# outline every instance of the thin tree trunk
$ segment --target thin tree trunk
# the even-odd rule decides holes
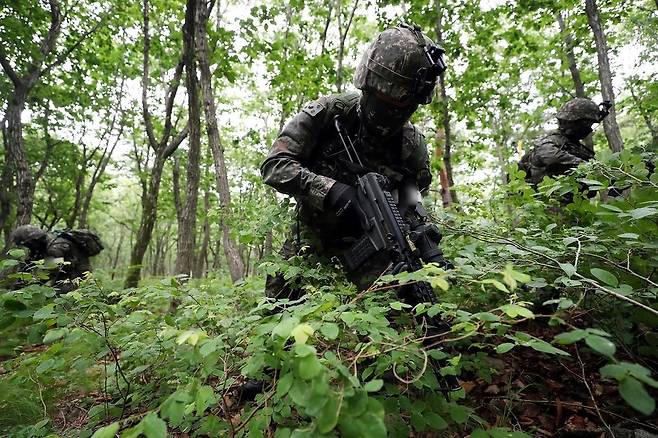
[[[443,191],[447,194],[442,196],[444,207],[446,207],[453,203],[458,203],[457,193],[454,188],[454,183],[451,157],[452,143],[451,117],[448,102],[447,89],[444,72],[439,77],[439,90],[441,101],[441,121],[443,126],[444,140],[444,145],[442,155],[443,167],[440,176]],[[440,11],[438,16],[435,29],[438,43],[444,45],[443,30],[443,11],[437,0],[437,10]],[[448,186],[447,189],[443,186],[446,182]]]
[[[173,126],[171,120],[174,101],[179,85],[183,67],[183,63],[179,62],[175,69],[174,76],[165,97],[165,116],[163,134],[159,142],[156,138],[151,114],[149,108],[147,96],[149,81],[149,56],[150,48],[148,0],[143,0],[143,32],[144,36],[142,82],[142,113],[149,146],[155,152],[154,163],[150,173],[148,183],[143,182],[142,199],[142,212],[140,224],[131,252],[130,263],[124,285],[125,288],[136,287],[140,279],[142,266],[146,250],[151,240],[154,226],[156,221],[159,192],[164,164],[167,159],[173,154],[187,135],[187,127],[176,136],[172,136]]]
[[[210,192],[207,188],[204,193],[204,210],[205,212],[203,226],[203,237],[201,245],[195,265],[193,275],[195,278],[199,278],[203,277],[207,266],[208,252],[210,237],[210,225],[208,217],[208,213],[211,207],[210,200]]]
[[[585,0],[586,11],[589,24],[594,36],[597,50],[599,78],[601,85],[601,92],[603,99],[612,102],[609,115],[603,121],[604,129],[610,148],[615,152],[620,152],[623,148],[623,142],[616,117],[615,99],[612,82],[612,76],[607,52],[608,50],[606,39],[602,26],[596,0]]]
[[[7,147],[7,133],[4,119],[1,123],[1,128],[3,139],[3,145],[5,150],[4,161],[0,178],[0,231],[4,233],[3,253],[10,245],[11,223],[10,219],[11,211],[11,207],[13,179],[13,163]]]
[[[124,234],[121,227],[120,228],[120,235],[118,243],[116,248],[114,260],[112,262],[112,270],[111,279],[113,280],[115,276],[118,264],[120,252],[124,238]]]
[[[200,176],[200,152],[201,148],[200,131],[200,112],[196,58],[196,30],[197,0],[187,0],[184,29],[184,58],[188,99],[188,120],[189,142],[186,185],[186,195],[178,231],[178,248],[175,273],[191,275],[192,267],[195,257],[196,227],[196,214],[198,199],[198,192]]]
[[[151,179],[147,194],[143,194],[142,203],[142,212],[140,225],[136,235],[135,242],[131,252],[130,264],[124,286],[125,288],[136,287],[140,278],[141,269],[145,254],[152,237],[154,227],[156,220],[158,199],[164,161],[156,156],[156,161],[151,170]]]
[[[343,86],[343,64],[346,38],[352,23],[353,19],[359,0],[355,0],[349,17],[344,29],[342,27],[342,0],[336,0],[337,3],[336,8],[336,13],[339,30],[339,39],[338,64],[336,74],[336,83],[338,92],[341,93]]]
[[[234,282],[244,277],[245,269],[236,244],[230,235],[227,218],[231,215],[230,194],[223,148],[219,134],[217,123],[215,102],[212,93],[212,87],[207,38],[205,27],[208,16],[206,3],[202,0],[198,4],[198,15],[199,21],[197,28],[198,59],[201,76],[201,93],[204,104],[204,109],[208,139],[213,157],[220,201],[224,216],[222,223],[222,239],[231,277]]]

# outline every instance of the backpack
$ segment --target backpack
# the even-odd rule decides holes
[[[66,239],[73,243],[88,257],[94,256],[100,253],[104,248],[98,235],[92,231],[84,229],[78,230],[65,229],[56,232],[56,235]]]

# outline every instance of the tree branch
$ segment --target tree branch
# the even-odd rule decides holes
[[[142,90],[142,110],[146,133],[147,135],[150,147],[157,149],[158,143],[155,137],[153,125],[148,105],[147,91],[149,83],[149,60],[150,46],[149,25],[148,0],[143,0],[143,35],[144,39],[143,54]]]
[[[88,37],[99,29],[113,10],[112,7],[98,22],[94,27],[90,29],[86,32],[76,41],[67,49],[57,57],[54,61],[49,64],[40,72],[40,76],[47,74],[51,70],[56,67],[62,64],[72,52],[78,48]]]
[[[181,58],[176,66],[173,78],[166,95],[165,112],[165,123],[163,136],[161,144],[167,144],[171,133],[172,124],[171,122],[174,100],[178,90],[184,66],[184,60]]]
[[[185,127],[167,146],[164,150],[162,154],[163,158],[165,159],[169,158],[187,136],[188,134],[188,126],[187,122]]]
[[[21,78],[19,78],[7,59],[3,49],[0,47],[0,64],[5,72],[12,82],[16,88],[17,88],[23,85]]]

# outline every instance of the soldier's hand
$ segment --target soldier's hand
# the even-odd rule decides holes
[[[355,226],[362,227],[366,220],[366,216],[358,201],[357,193],[355,188],[346,184],[336,182],[329,191],[325,199],[325,208],[331,211],[345,224],[349,226]]]

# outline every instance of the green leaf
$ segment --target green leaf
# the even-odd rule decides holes
[[[368,392],[376,392],[380,390],[383,386],[383,380],[381,379],[375,379],[368,382],[364,385],[364,389]]]
[[[579,341],[583,339],[589,334],[586,330],[576,329],[571,331],[559,334],[554,338],[557,343],[562,344],[571,344]]]
[[[331,395],[323,407],[316,420],[317,431],[322,434],[326,434],[335,428],[338,422],[340,407],[339,399]]]
[[[92,436],[92,438],[114,438],[119,429],[119,423],[115,422],[107,426],[105,426],[97,430]]]
[[[628,211],[627,213],[634,219],[638,220],[655,214],[658,213],[658,209],[653,208],[649,207],[640,207],[642,208],[638,208]]]
[[[40,374],[45,372],[51,369],[55,364],[55,360],[51,358],[44,361],[39,364],[36,369],[36,372]]]
[[[534,318],[534,314],[531,310],[521,306],[517,304],[508,304],[500,307],[500,308],[504,313],[513,318],[520,316],[526,318]]]
[[[641,382],[630,376],[628,376],[621,380],[619,387],[619,392],[623,399],[633,408],[645,415],[650,415],[655,409],[655,401],[648,393]]]
[[[205,411],[208,407],[215,403],[217,399],[215,395],[214,391],[212,387],[207,385],[203,385],[198,389],[195,400],[196,415],[200,417]]]
[[[449,411],[451,418],[457,423],[461,424],[465,422],[468,418],[470,414],[469,410],[465,407],[454,403],[450,405]]]
[[[512,343],[503,343],[496,346],[496,352],[500,354],[503,354],[508,352],[514,348],[516,344]]]
[[[48,304],[40,309],[34,313],[33,318],[35,321],[49,319],[56,317],[57,315],[53,312],[54,308],[54,304]]]
[[[611,273],[605,270],[598,268],[591,268],[590,271],[592,275],[604,283],[610,286],[614,287],[618,287],[618,281],[616,277]]]
[[[534,350],[550,354],[556,354],[564,356],[569,356],[569,353],[559,349],[544,341],[539,339],[533,339],[528,342],[528,346],[534,349]]]
[[[43,343],[46,344],[53,342],[62,338],[68,334],[68,329],[66,328],[61,328],[57,329],[49,330],[46,334],[43,339]]]
[[[8,251],[8,255],[13,258],[21,258],[25,256],[26,255],[26,251],[20,248],[15,248]]]
[[[443,430],[448,427],[448,423],[438,414],[434,412],[425,412],[424,415],[426,423],[432,428],[438,430]]]
[[[389,304],[389,306],[393,309],[399,311],[403,309],[401,308],[410,308],[411,306],[405,303],[399,302],[400,301],[396,301]]]
[[[27,309],[27,307],[23,302],[13,299],[8,299],[4,301],[3,306],[6,309],[10,311],[22,311]]]
[[[318,375],[322,370],[322,366],[319,361],[315,355],[310,355],[300,358],[296,361],[298,373],[301,378],[305,380],[309,380]]]
[[[639,235],[634,233],[622,233],[624,234],[620,234],[617,236],[626,239],[638,239],[639,237]]]
[[[291,332],[291,334],[294,338],[297,344],[305,344],[308,339],[308,337],[312,335],[314,331],[313,327],[305,323],[303,323],[296,326]]]
[[[585,339],[585,343],[591,348],[597,352],[609,358],[613,357],[616,351],[616,346],[608,339],[604,337],[594,334],[589,334]]]
[[[294,377],[292,373],[287,373],[280,378],[277,384],[276,393],[277,398],[281,398],[287,394],[291,387],[294,381]]]
[[[509,291],[505,285],[501,282],[497,280],[493,279],[485,279],[480,281],[482,282],[480,283],[487,284],[491,284],[499,290],[503,292],[509,293]]]
[[[181,344],[187,343],[193,346],[197,345],[199,340],[207,337],[204,331],[197,330],[187,330],[179,335],[176,341],[178,345],[183,345]]]
[[[321,325],[320,330],[324,337],[330,340],[336,339],[338,337],[339,333],[339,327],[338,325],[334,323],[329,322]]]
[[[572,263],[559,263],[559,265],[562,269],[567,275],[569,277],[573,276],[575,274],[576,270]]]
[[[156,415],[158,414],[151,412],[141,421],[142,427],[142,433],[148,438],[167,438],[167,427],[165,422]]]

